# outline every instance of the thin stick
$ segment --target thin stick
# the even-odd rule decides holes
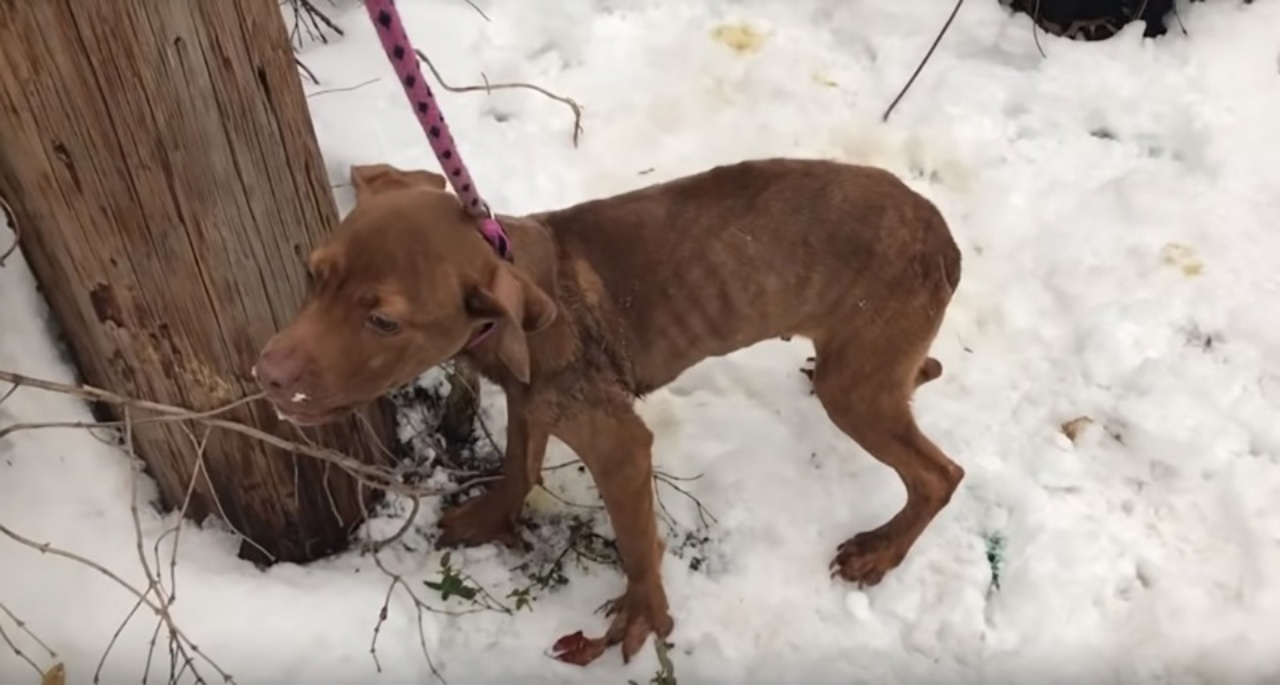
[[[718,522],[718,520],[705,506],[698,498],[691,494],[688,490],[677,484],[677,478],[668,474],[660,472],[655,472],[654,479],[656,482],[663,483],[691,501],[695,506],[703,528],[709,528],[712,522]],[[695,478],[684,480],[697,480]]]
[[[491,20],[485,12],[472,0],[464,0],[470,6],[487,22],[491,22]]]
[[[142,600],[138,599],[130,610],[126,615],[123,621],[118,625],[100,657],[94,673],[93,680],[95,684],[100,682],[101,672],[105,665],[105,663],[123,631],[143,604]],[[158,634],[159,628],[163,625],[162,621],[158,619],[154,633]],[[149,654],[147,661],[149,671],[150,658]],[[143,683],[147,680],[144,672]],[[154,638],[153,636],[152,647],[154,647]]]
[[[367,543],[372,552],[376,553],[403,537],[415,522],[421,506],[420,498],[413,496],[411,510],[408,516],[400,528],[394,533],[386,539],[378,541],[370,541]]]
[[[392,579],[389,585],[387,594],[379,615],[379,620],[375,628],[370,650],[377,664],[376,645],[381,625],[386,621],[389,611],[389,604],[392,593],[397,586],[402,587],[412,600],[415,608],[420,646],[426,661],[433,676],[442,683],[447,685],[447,680],[441,675],[433,661],[426,643],[425,630],[423,623],[424,611],[435,611],[421,601],[399,574],[395,574],[388,570],[375,552],[373,558],[376,564],[381,571]],[[377,669],[381,672],[380,663]]]
[[[222,504],[207,468],[200,468],[209,494],[217,510],[220,518],[242,541],[246,542],[262,554],[265,559],[272,563],[276,562],[277,558],[263,546],[236,527],[230,520]],[[201,460],[200,464],[203,464],[203,454]]]
[[[365,464],[335,450],[305,445],[278,437],[247,425],[213,417],[224,408],[203,412],[197,412],[167,404],[134,399],[87,385],[70,385],[48,381],[0,370],[0,380],[18,385],[125,406],[174,417],[178,420],[192,420],[208,426],[227,430],[256,439],[290,453],[304,455],[337,465],[359,480],[377,488],[405,495],[442,496],[466,491],[475,486],[498,479],[498,475],[481,477],[456,486],[445,488],[419,488],[401,483],[387,469]],[[21,426],[12,426],[4,429],[11,432]],[[245,398],[232,404],[246,402],[251,398]]]
[[[582,106],[571,98],[555,94],[537,85],[524,82],[514,82],[493,84],[488,82],[486,76],[484,85],[460,86],[452,86],[446,83],[439,72],[427,56],[420,50],[415,50],[419,59],[426,64],[436,79],[445,90],[457,93],[480,91],[491,93],[495,90],[510,89],[528,89],[539,93],[548,98],[564,104],[571,109],[574,119],[572,138],[574,148],[578,146],[579,138],[583,131],[581,124],[582,114]]]
[[[6,261],[19,247],[21,236],[15,212],[6,200],[0,196],[0,212],[4,212],[6,225],[14,234],[14,240],[11,246],[6,249],[3,253],[0,253],[0,267],[4,266]]]
[[[91,430],[105,428],[123,427],[127,425],[125,420],[115,421],[62,421],[23,423],[0,428],[0,439],[20,430],[34,430],[63,428]],[[135,419],[130,420],[133,425],[155,423],[188,421],[217,416],[264,397],[264,393],[257,393],[210,410],[202,412],[190,412],[179,410],[186,413]],[[29,385],[39,389],[62,392],[54,389],[40,387],[33,383],[15,383],[6,394],[5,399],[23,385]],[[135,400],[128,400],[120,403],[126,406],[138,403]],[[0,380],[9,380],[4,377],[4,372],[0,372]]]
[[[1176,20],[1184,37],[1189,36],[1189,33],[1181,18],[1180,13],[1177,7],[1177,2],[1172,3],[1173,11]]]
[[[948,30],[965,0],[957,0],[952,12],[928,51],[910,78],[883,114],[882,121],[887,122],[892,112],[911,86],[939,44],[942,38]]]
[[[233,678],[220,667],[212,658],[201,652],[163,609],[144,594],[114,572],[98,563],[77,554],[55,547],[50,543],[39,543],[19,534],[0,522],[0,533],[16,542],[39,552],[63,558],[84,566],[107,578],[136,598],[141,600],[143,604],[155,614],[165,619],[168,629],[195,654],[199,656],[225,680],[229,682],[234,682]]]
[[[602,504],[591,504],[575,502],[570,500],[550,489],[544,484],[538,484],[537,487],[557,501],[567,506],[578,508],[593,510],[601,510],[605,508]]]
[[[1033,41],[1042,58],[1048,58],[1041,44],[1039,37],[1039,25],[1041,4],[1042,0],[1036,0],[1034,11],[1034,16],[1032,17],[1033,31]]]
[[[319,10],[308,0],[292,0],[299,5],[312,17],[313,21],[318,21],[324,23],[326,27],[341,36],[345,35],[344,31],[325,14]]]
[[[477,404],[477,409],[475,417],[476,421],[490,446],[496,452],[501,452],[496,440],[492,432],[483,418]],[[471,383],[459,373],[453,373],[450,377],[459,380],[465,389],[478,399],[480,390]]]
[[[25,634],[48,654],[51,659],[56,659],[59,655],[50,647],[35,633],[27,626],[26,622],[22,620],[2,602],[0,602],[0,612],[4,613],[17,627],[21,631]]]
[[[156,589],[156,580],[151,573],[143,547],[143,539],[137,505],[137,483],[139,474],[134,470],[138,466],[136,457],[132,449],[132,425],[127,407],[124,411],[125,436],[124,445],[129,456],[130,506],[131,517],[134,524],[136,549],[148,581],[148,586],[143,595],[149,594]],[[99,660],[93,676],[93,683],[99,683],[102,670],[109,655],[121,635],[144,602],[140,597],[113,633]],[[162,619],[157,619],[158,626]]]
[[[307,94],[308,99],[309,98],[331,93],[344,92],[353,91],[379,81],[381,79],[373,78],[352,86],[330,88],[317,91]]]
[[[316,85],[321,85],[319,80],[311,69],[297,57],[295,56],[294,60],[297,67]]]
[[[43,670],[14,643],[2,626],[0,626],[0,638],[10,649],[15,655],[28,664],[40,675],[43,676]]]

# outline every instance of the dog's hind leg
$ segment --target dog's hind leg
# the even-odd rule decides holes
[[[964,471],[919,431],[911,412],[910,399],[915,388],[941,375],[941,363],[925,355],[919,347],[886,341],[869,350],[862,340],[835,339],[817,341],[814,390],[831,420],[870,454],[896,471],[907,491],[907,501],[900,511],[878,528],[858,534],[841,544],[832,563],[833,572],[858,585],[875,585],[886,573],[899,565],[922,532],[948,502],[964,476]]]

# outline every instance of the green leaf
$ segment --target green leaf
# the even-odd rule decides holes
[[[474,599],[479,591],[475,588],[469,587],[461,577],[452,573],[444,573],[440,582],[424,581],[424,585],[440,593],[442,600],[447,600],[451,597],[456,596],[469,601]]]

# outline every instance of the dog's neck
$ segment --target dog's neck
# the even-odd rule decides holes
[[[555,293],[556,289],[557,258],[555,241],[550,227],[535,217],[503,217],[498,218],[510,238],[514,260],[514,265],[549,295],[558,301]]]
[[[566,308],[565,288],[574,286],[565,282],[560,277],[558,247],[551,229],[540,214],[520,217],[499,216],[500,221],[510,240],[514,259],[514,265],[556,302],[558,308],[556,319],[545,329],[527,336],[531,365],[531,381],[535,383],[539,376],[555,371],[572,360],[577,344],[577,335],[571,311]],[[519,383],[495,356],[490,345],[482,344],[473,349],[465,350],[459,355],[475,367],[479,373],[505,389]],[[512,325],[506,321],[499,325]]]

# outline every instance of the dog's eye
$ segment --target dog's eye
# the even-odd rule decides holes
[[[371,312],[367,318],[367,324],[374,330],[379,333],[386,335],[394,334],[399,330],[400,326],[399,322],[378,312]]]

